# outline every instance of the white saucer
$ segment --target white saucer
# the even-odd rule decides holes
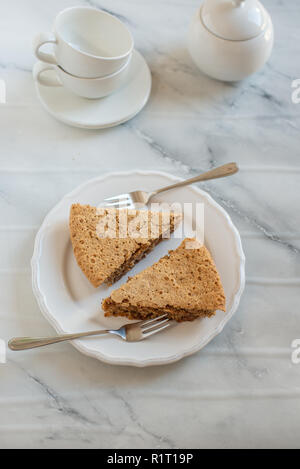
[[[134,171],[130,172],[108,174],[86,182],[65,197],[50,211],[37,234],[32,262],[33,289],[42,312],[58,333],[68,333],[98,329],[118,328],[128,320],[122,318],[106,318],[101,307],[102,299],[110,295],[111,291],[126,282],[127,278],[141,271],[158,260],[180,244],[181,240],[175,237],[163,241],[153,251],[112,287],[102,286],[96,289],[87,280],[76,263],[70,240],[68,222],[70,208],[72,203],[87,203],[98,206],[103,198],[142,187],[150,191],[178,181],[174,176],[159,172]],[[218,311],[213,318],[198,319],[194,321],[175,325],[148,340],[132,343],[128,343],[111,336],[95,337],[73,341],[72,344],[83,353],[111,364],[142,366],[167,364],[178,360],[199,350],[211,341],[221,331],[237,309],[245,283],[244,258],[240,237],[226,212],[205,192],[194,186],[187,186],[175,191],[166,192],[161,198],[157,196],[156,201],[171,203],[178,202],[204,203],[205,213],[205,242],[214,259],[222,280],[226,297],[226,312]],[[185,220],[185,224],[195,225],[197,220],[193,216],[190,220]]]
[[[115,126],[125,122],[133,117],[140,112],[147,102],[151,91],[151,72],[145,60],[140,53],[135,50],[133,54],[128,75],[127,83],[119,90],[107,97],[101,99],[93,100],[82,98],[75,95],[62,87],[47,87],[35,82],[38,97],[46,110],[55,118],[69,125],[77,127],[92,129],[100,129]]]

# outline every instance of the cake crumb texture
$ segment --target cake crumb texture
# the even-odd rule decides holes
[[[70,235],[74,253],[78,265],[95,288],[104,283],[111,285],[120,278],[128,271],[157,244],[167,235],[168,231],[172,232],[181,220],[181,214],[171,212],[168,216],[160,212],[107,208],[98,209],[89,205],[73,204],[71,208],[69,221]],[[108,232],[115,230],[111,237],[104,236],[104,231]],[[128,226],[122,224],[126,218]],[[124,225],[129,232],[124,233]]]
[[[221,280],[209,251],[202,245],[197,249],[198,242],[187,237],[176,250],[170,251],[168,255],[162,258],[156,263],[130,279],[118,289],[112,292],[111,296],[103,301],[102,306],[107,316],[114,315],[126,316],[131,319],[144,319],[148,317],[155,317],[164,313],[177,321],[192,320],[198,317],[212,316],[217,309],[225,311],[225,295]]]

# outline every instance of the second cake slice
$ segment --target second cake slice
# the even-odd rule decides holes
[[[141,320],[155,317],[165,314],[179,322],[184,321],[190,321],[200,317],[213,316],[217,309],[225,311],[225,295],[219,275],[210,254],[205,246],[201,245],[194,239],[186,238],[176,250],[170,251],[168,255],[162,258],[156,263],[130,279],[118,289],[112,292],[111,296],[103,301],[102,305],[106,316],[124,316],[130,319]]]

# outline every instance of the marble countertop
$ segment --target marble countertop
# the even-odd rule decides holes
[[[151,98],[145,110],[128,123],[106,131],[90,131],[71,128],[56,121],[43,110],[35,94],[31,73],[34,60],[31,50],[31,41],[36,32],[49,30],[53,19],[60,10],[73,4],[73,0],[12,0],[3,4],[0,20],[0,77],[7,85],[7,104],[0,104],[1,153],[0,158],[0,337],[5,340],[17,335],[45,335],[54,332],[40,313],[31,288],[30,260],[36,231],[50,208],[66,193],[83,181],[106,172],[133,168],[162,170],[187,177],[227,161],[237,161],[241,168],[240,175],[231,179],[206,183],[204,187],[229,213],[241,234],[247,261],[247,283],[239,309],[224,331],[199,353],[172,365],[140,369],[107,365],[82,355],[68,343],[19,354],[7,352],[7,364],[0,364],[0,448],[132,448],[299,447],[300,415],[300,366],[292,363],[292,342],[300,336],[299,287],[300,283],[300,207],[300,105],[292,102],[292,81],[299,78],[300,33],[299,28],[300,6],[298,0],[263,0],[273,18],[275,29],[275,47],[270,61],[261,72],[239,84],[226,84],[214,81],[200,74],[187,54],[185,40],[188,23],[200,0],[97,0],[76,2],[106,9],[117,15],[131,27],[137,47],[146,57],[153,73],[153,88]]]

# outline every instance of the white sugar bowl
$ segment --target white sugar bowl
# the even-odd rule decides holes
[[[259,70],[269,58],[273,47],[274,35],[271,17],[261,3],[257,0],[205,0],[194,16],[188,32],[188,49],[193,60],[202,72],[216,79],[224,81],[236,81],[241,80]]]

